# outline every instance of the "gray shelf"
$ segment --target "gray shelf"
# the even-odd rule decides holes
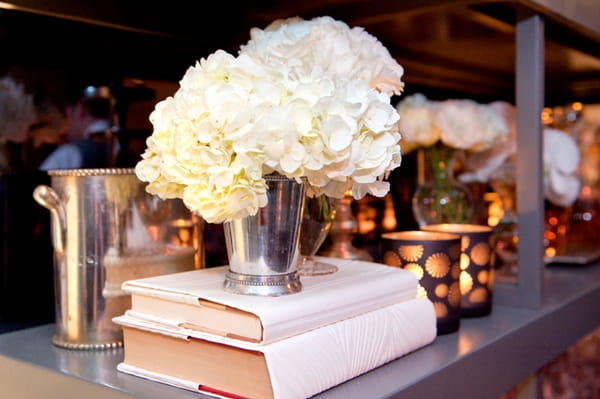
[[[355,398],[449,398],[458,397],[481,398],[496,398],[561,353],[580,338],[600,325],[600,262],[585,266],[552,266],[544,269],[545,292],[551,292],[539,309],[495,305],[492,314],[483,318],[462,319],[459,332],[439,337],[430,345],[322,393],[317,397],[330,399]],[[115,370],[123,355],[122,350],[99,352],[81,352],[54,347],[50,342],[53,325],[37,327],[0,335],[0,384],[6,397],[33,398],[125,398],[158,399],[168,397],[174,399],[198,398],[202,395],[120,373]]]

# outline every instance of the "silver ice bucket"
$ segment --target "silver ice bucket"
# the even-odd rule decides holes
[[[112,318],[123,314],[131,305],[130,296],[121,290],[121,284],[127,280],[189,270],[195,267],[196,248],[173,244],[168,241],[168,227],[172,221],[174,201],[164,201],[145,192],[145,184],[136,177],[132,169],[86,169],[49,171],[52,186],[40,185],[35,188],[33,195],[37,202],[50,210],[54,251],[55,320],[56,327],[52,342],[58,346],[74,349],[104,349],[122,346],[122,329],[112,322]],[[192,218],[188,212],[188,222]]]

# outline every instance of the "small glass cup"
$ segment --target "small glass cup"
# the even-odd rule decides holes
[[[306,197],[305,200],[300,232],[299,247],[300,256],[297,267],[298,273],[303,276],[314,276],[331,274],[338,271],[338,267],[333,264],[317,260],[315,256],[331,229],[335,215],[335,209],[331,199],[325,195],[321,195],[314,197]]]

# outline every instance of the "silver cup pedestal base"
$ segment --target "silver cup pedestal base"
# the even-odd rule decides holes
[[[278,275],[252,275],[236,273],[228,270],[225,277],[224,286],[224,290],[231,293],[248,295],[267,296],[280,296],[299,292],[302,290],[302,286],[299,275],[296,271],[290,273]]]
[[[92,343],[84,342],[78,343],[71,340],[66,340],[55,334],[52,338],[52,343],[56,346],[67,349],[87,351],[93,351],[102,350],[115,349],[123,347],[123,340],[117,340],[104,342]]]

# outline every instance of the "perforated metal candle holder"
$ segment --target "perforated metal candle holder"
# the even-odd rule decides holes
[[[419,282],[418,296],[428,298],[433,304],[436,315],[438,335],[446,334],[458,331],[460,324],[460,318],[461,294],[459,285],[460,265],[460,237],[455,234],[420,231],[405,231],[382,234],[382,245],[383,263],[390,266],[401,267],[415,274]]]
[[[492,265],[493,231],[490,226],[471,224],[436,224],[436,225],[421,226],[421,230],[451,233],[461,235],[461,267],[460,284],[462,297],[461,302],[461,317],[477,317],[489,315],[492,310],[492,298],[494,278],[494,269]]]

